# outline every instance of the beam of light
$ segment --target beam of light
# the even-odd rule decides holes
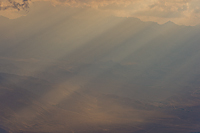
[[[92,66],[87,68],[80,73],[79,74],[79,75],[72,78],[67,81],[62,83],[57,86],[53,90],[49,92],[45,95],[38,101],[46,101],[52,105],[56,105],[62,101],[64,99],[65,99],[75,92],[79,90],[84,86],[89,83],[94,79],[100,75],[102,73],[108,69],[112,69],[113,65],[112,64],[106,69],[101,70],[103,71],[98,71],[94,72],[88,77],[87,78],[83,76],[85,76],[92,72],[89,72],[96,66],[92,65]],[[46,107],[46,110],[50,110],[51,107]],[[35,113],[34,117],[38,116]],[[27,112],[27,108],[26,107],[25,112]],[[29,106],[28,108],[30,108]],[[22,112],[24,112],[23,110]]]
[[[110,64],[107,68],[97,71],[93,69],[99,64],[94,64],[98,61],[104,60],[108,57],[119,63],[123,62],[126,58],[142,49],[148,48],[149,43],[160,35],[160,33],[167,32],[172,30],[173,32],[173,27],[167,27],[161,30],[151,34],[144,34],[144,39],[139,39],[132,44],[126,40],[132,41],[131,37],[136,33],[141,32],[145,32],[153,25],[149,25],[146,27],[138,28],[134,34],[134,32],[130,35],[123,35],[123,31],[127,30],[128,33],[131,32],[131,28],[127,27],[127,29],[122,29],[117,33],[110,37],[102,38],[106,40],[97,39],[102,34],[106,33],[124,23],[125,20],[115,23],[116,25],[110,27],[110,25],[104,29],[106,30],[92,36],[89,36],[94,27],[99,20],[95,18],[89,23],[93,23],[90,30],[88,30],[88,34],[85,39],[81,38],[80,40],[76,40],[77,36],[81,36],[85,32],[81,32],[81,29],[85,31],[89,28],[87,26],[84,30],[83,25],[77,28],[81,28],[74,32],[69,27],[71,35],[67,36],[69,39],[64,39],[60,47],[56,48],[54,45],[57,42],[59,42],[59,39],[51,42],[53,40],[46,41],[42,41],[42,43],[49,43],[44,45],[43,44],[43,48],[50,46],[51,48],[46,51],[50,51],[50,57],[53,57],[53,60],[58,60],[74,55],[78,55],[72,58],[73,62],[79,62],[81,56],[85,59],[90,58],[92,51],[98,52],[96,57],[90,59],[89,62],[93,64],[87,67],[82,70],[76,75],[65,81],[57,85],[49,92],[39,99],[39,101],[44,101],[52,105],[56,105],[77,91],[80,90],[99,76],[106,71],[113,68],[115,64]],[[150,57],[145,60],[146,63],[141,73],[145,71],[157,60],[162,60],[170,51],[177,46],[171,45],[167,50],[165,54],[159,57]],[[35,112],[30,111],[31,105],[23,109],[18,112],[19,116],[23,116],[26,111],[26,115],[32,115],[27,120],[26,116],[22,121],[31,121],[40,115]],[[50,61],[45,63],[42,67],[40,66],[32,71],[31,70],[30,75],[36,75],[40,72],[45,70],[49,66],[51,66],[54,61]],[[181,72],[191,63],[196,60],[199,54],[197,54],[182,65]],[[36,42],[40,42],[40,38],[41,39],[47,35],[48,35],[51,30],[48,30],[49,27],[46,28],[42,34],[38,34]],[[55,23],[54,27],[59,29],[63,26],[66,21],[70,21],[65,19],[60,23]],[[163,79],[165,83],[176,74],[173,70],[167,77]],[[69,46],[65,44],[65,40],[69,41],[66,43],[75,43],[68,49],[64,48]],[[118,57],[113,57],[116,51],[121,51],[121,48],[124,53],[119,53]],[[47,105],[44,110],[51,110],[51,105]],[[112,41],[113,44],[104,44]],[[115,41],[113,37],[119,37]],[[44,53],[39,56],[44,56],[47,53]],[[20,46],[18,45],[12,49],[15,49]],[[14,120],[16,118],[11,118],[10,121]],[[125,48],[123,47],[125,42],[126,44]],[[73,21],[69,24],[73,25]],[[88,48],[90,50],[83,51]],[[60,48],[65,49],[60,51]],[[42,109],[38,112],[43,112]],[[78,12],[79,15],[83,13]],[[78,31],[81,34],[77,34]],[[98,42],[95,43],[96,40],[98,40]],[[104,55],[102,57],[102,51]],[[38,47],[34,48],[37,50]],[[91,55],[96,55],[94,53]],[[96,28],[100,29],[101,27]],[[53,53],[56,54],[51,55]]]
[[[67,81],[57,85],[53,90],[49,92],[40,99],[39,101],[46,101],[52,105],[56,105],[62,101],[64,99],[65,99],[71,95],[75,92],[79,90],[84,86],[91,82],[94,79],[100,75],[108,69],[111,69],[113,66],[113,64],[109,65],[108,68],[104,69],[100,71],[93,72],[91,76],[90,74],[89,77],[84,77],[90,73],[91,73],[91,70],[94,69],[96,64],[86,68],[86,69],[80,72],[78,76],[73,77]],[[22,116],[26,114],[28,116],[30,115],[32,117],[26,118],[28,117],[25,117],[20,121],[26,122],[30,121],[31,122],[32,120],[40,115],[42,111],[39,113],[31,111],[30,108],[32,108],[30,104],[30,106],[23,109],[18,113],[20,117],[22,114]],[[47,106],[46,105],[45,110],[51,110],[51,106],[48,106],[48,103]],[[111,50],[115,48],[115,47],[111,46],[108,50]],[[121,43],[127,39],[125,37],[125,39],[121,41]],[[96,49],[96,47],[94,47],[92,50]],[[104,59],[107,56],[103,56]],[[97,59],[100,60],[101,60],[101,58]],[[45,69],[45,67],[42,69],[41,70]],[[37,70],[36,73],[40,70]],[[12,122],[12,118],[10,119]],[[15,117],[13,118],[14,120],[15,118]],[[103,42],[99,43],[100,44]],[[98,44],[97,46],[99,47]],[[85,55],[84,53],[83,55]],[[49,63],[48,65],[50,65]],[[109,43],[109,40],[108,41]]]
[[[54,101],[51,101],[57,104],[58,103],[64,98],[68,95],[69,95],[74,91],[76,90],[76,86],[74,90],[73,88],[73,91],[69,91],[69,93],[67,92],[66,94],[66,88],[64,88],[64,89],[60,87],[60,86],[64,86],[63,85],[59,85],[59,86],[58,85],[54,91],[53,90],[54,95],[52,98],[52,92],[49,93],[51,94],[46,94],[51,96],[49,97],[50,96],[46,96]],[[30,113],[34,113],[32,114],[31,115],[32,116],[31,119],[32,119],[38,115],[36,112],[36,114],[31,111],[28,111],[30,107],[32,106],[28,107],[24,109],[19,112],[19,116],[21,114],[23,116],[24,113],[22,112],[27,112],[24,114],[28,114],[30,115]],[[45,65],[41,67],[40,65],[38,69],[37,67],[33,72],[30,73],[34,73],[34,74],[39,72],[43,70],[48,66],[51,64],[51,61],[50,64],[48,63],[49,64],[45,64]],[[56,57],[54,57],[54,59],[61,58],[59,57],[63,54],[60,55],[60,54]],[[18,84],[22,83],[24,81],[19,81]],[[19,47],[17,44],[15,48],[14,46],[14,50],[16,47]],[[25,120],[23,121],[26,121],[26,117],[24,118]],[[73,34],[72,37],[68,37],[71,38],[73,38]],[[48,109],[50,107],[47,107],[47,111]],[[41,36],[40,33],[39,36]],[[29,117],[28,119],[30,120],[30,119]],[[73,78],[72,81],[74,80]],[[66,87],[66,82],[65,85]],[[21,111],[22,113],[20,113]],[[73,44],[73,41],[72,42]],[[55,94],[56,93],[58,94]],[[61,95],[62,94],[64,95]]]

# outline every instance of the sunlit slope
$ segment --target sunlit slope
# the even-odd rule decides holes
[[[75,92],[69,97],[67,97],[60,102],[59,104],[55,105],[46,101],[41,99],[39,91],[33,93],[34,89],[38,89],[38,87],[43,87],[44,90],[50,91],[50,88],[42,86],[42,84],[46,84],[44,81],[40,80],[40,86],[36,86],[35,88],[29,88],[35,84],[34,78],[22,77],[16,75],[0,74],[5,76],[1,78],[1,81],[7,82],[7,84],[1,83],[0,94],[0,98],[1,100],[0,105],[1,109],[0,122],[2,127],[7,130],[13,132],[67,132],[76,131],[80,132],[95,131],[104,131],[104,128],[111,128],[116,125],[125,125],[129,123],[132,124],[137,125],[142,122],[151,115],[156,114],[152,110],[154,106],[146,104],[148,106],[144,106],[141,102],[129,99],[123,98],[113,95],[91,95],[83,93]],[[29,85],[25,87],[21,86],[12,82],[12,80],[16,78],[22,80],[22,78],[26,78],[26,82],[29,82]],[[95,128],[91,128],[92,125]],[[134,130],[138,130],[136,127]]]
[[[167,100],[158,102],[144,102],[136,100],[133,98],[120,97],[116,95],[108,94],[94,94],[79,92],[77,91],[72,94],[61,101],[56,105],[42,99],[39,91],[33,93],[33,90],[42,87],[47,93],[51,89],[47,86],[42,85],[47,83],[43,80],[37,79],[41,86],[29,88],[35,84],[35,78],[31,78],[14,75],[6,74],[1,74],[1,81],[7,82],[8,84],[1,83],[0,94],[0,105],[1,109],[0,113],[0,124],[3,129],[16,133],[21,132],[33,133],[62,132],[76,132],[80,133],[89,132],[112,132],[123,133],[124,131],[129,132],[137,132],[142,133],[147,131],[152,132],[186,132],[195,131],[198,129],[199,109],[199,89],[194,88],[189,90],[186,88],[179,94],[169,98]],[[18,84],[11,82],[15,78],[23,80],[25,78],[28,85],[24,88]],[[7,78],[2,78],[2,75],[3,75]]]

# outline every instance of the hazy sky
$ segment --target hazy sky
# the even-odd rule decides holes
[[[32,1],[27,0],[21,1],[23,0],[1,0],[1,6],[0,10],[1,10],[0,14],[9,18],[13,18],[20,17],[20,16],[28,14],[29,10],[38,10],[34,6],[35,1],[36,2],[49,1],[52,5],[57,6],[61,6],[66,8],[70,6],[71,7],[84,9],[93,9],[106,14],[111,14],[116,16],[125,17],[135,17],[140,19],[144,21],[154,21],[160,23],[164,23],[168,21],[172,21],[176,23],[176,24],[187,25],[198,25],[200,22],[200,1],[198,0],[30,0]],[[20,11],[19,13],[19,10],[23,10],[24,9],[28,11]],[[26,9],[29,8],[31,9]]]
[[[53,132],[78,132],[80,133],[89,131],[121,133],[138,131],[138,133],[148,132],[152,133],[159,132],[172,132],[176,133],[185,131],[186,133],[200,131],[199,123],[200,79],[200,64],[199,60],[200,56],[200,37],[200,0],[30,0],[0,0],[0,109],[0,132],[2,127],[14,132]]]

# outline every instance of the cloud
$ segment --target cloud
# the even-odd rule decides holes
[[[23,10],[28,8],[29,6],[29,1],[27,0],[22,0],[22,2],[15,1],[11,0],[6,0],[8,1],[2,2],[0,4],[0,10],[4,10],[11,9],[9,8],[15,9],[19,11],[23,9]]]
[[[196,25],[200,23],[200,1],[198,0],[53,0],[51,1],[55,4],[63,4],[74,7],[88,7],[97,9],[103,11],[107,11],[114,14],[115,15],[121,17],[135,17],[141,19],[145,21],[155,21],[159,23],[164,23],[168,21],[172,21],[178,24],[191,25]]]
[[[76,8],[92,8],[96,9],[100,11],[106,11],[120,17],[136,17],[145,21],[155,21],[160,23],[164,23],[168,21],[172,21],[181,24],[191,25],[195,25],[200,23],[200,1],[198,0],[34,0],[30,1],[28,0],[24,0],[20,2],[13,1],[11,0],[7,0],[6,4],[8,5],[4,6],[1,5],[1,10],[5,10],[11,8],[19,10],[28,8],[30,2],[43,1],[50,1],[53,5],[57,5],[68,6]]]

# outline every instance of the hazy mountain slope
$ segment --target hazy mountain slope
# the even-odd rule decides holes
[[[67,11],[54,16],[43,13],[29,14],[27,16],[12,20],[4,18],[0,18],[0,84],[0,130],[4,130],[16,133],[52,133],[56,132],[95,133],[143,133],[147,132],[152,133],[158,132],[185,133],[199,132],[200,129],[199,124],[199,85],[200,65],[199,58],[200,40],[199,36],[200,30],[199,26],[192,27],[188,26],[179,26],[171,22],[162,25],[152,22],[143,22],[134,18],[127,18],[111,17],[102,19],[92,18],[84,19],[75,15],[73,18]],[[55,12],[48,12],[56,14],[60,13],[59,9]],[[35,19],[30,19],[34,16]]]

